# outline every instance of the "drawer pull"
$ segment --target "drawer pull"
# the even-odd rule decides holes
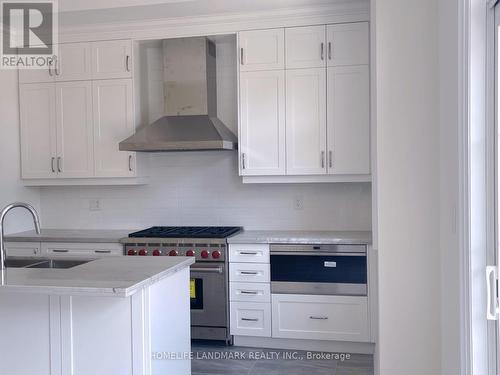
[[[243,321],[258,322],[259,320],[260,319],[254,318],[241,318],[242,322]]]
[[[328,320],[328,317],[324,316],[310,316],[309,318],[313,320]]]
[[[256,295],[260,293],[257,291],[251,291],[245,290],[241,290],[240,292],[241,294]]]
[[[242,251],[239,253],[242,255],[258,255],[258,252]]]
[[[57,253],[66,253],[70,251],[66,249],[65,249],[53,249],[52,252]]]
[[[258,275],[258,272],[256,271],[240,271],[240,274],[245,275]]]
[[[111,253],[111,250],[95,250],[95,253],[102,254],[107,254]]]

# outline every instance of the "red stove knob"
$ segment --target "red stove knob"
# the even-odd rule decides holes
[[[186,252],[186,256],[194,256],[194,251],[192,250],[187,250]]]
[[[221,255],[220,251],[216,250],[212,252],[212,258],[217,259],[219,259]]]
[[[169,256],[177,256],[178,254],[176,250],[172,250],[169,252]]]
[[[141,249],[138,254],[141,256],[146,256],[147,254],[147,253],[145,249]]]
[[[209,254],[208,251],[204,250],[203,251],[202,250],[200,254],[201,256],[201,257],[205,259],[208,258]]]
[[[154,256],[160,256],[161,254],[160,250],[156,249],[152,252],[153,257]]]
[[[127,251],[127,255],[132,256],[137,254],[136,250],[130,249]]]

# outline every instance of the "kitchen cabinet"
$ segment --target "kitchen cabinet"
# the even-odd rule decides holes
[[[48,83],[40,83],[36,84],[21,85],[20,90],[20,124],[21,147],[22,178],[52,178],[56,177],[55,161],[57,156],[56,141],[56,97],[54,84]]]
[[[358,23],[350,23],[331,25],[327,25],[327,39],[328,43],[327,48],[328,62],[328,66],[363,65],[369,65],[369,26],[368,22],[360,22]]]
[[[239,143],[240,161],[241,175],[285,175],[285,71],[275,70],[270,71],[243,72],[240,76],[240,139]]]
[[[286,69],[326,67],[326,29],[324,25],[320,25],[318,26],[312,26],[288,28],[285,29],[285,43]]]
[[[41,242],[5,242],[5,248],[7,257],[41,257]]]
[[[56,81],[88,80],[92,78],[91,65],[91,52],[90,43],[68,43],[59,45],[59,57],[56,61],[53,75]]]
[[[93,140],[92,117],[92,91],[91,82],[87,81],[75,81],[73,82],[63,82],[55,84],[56,92],[56,118],[57,152],[56,167],[58,176],[67,178],[76,177],[92,177],[94,172],[93,163]]]
[[[77,243],[43,242],[41,246],[40,254],[44,257],[51,258],[66,258],[70,257],[83,258],[97,258],[109,256],[123,256],[123,245],[116,243]]]
[[[240,71],[274,70],[279,69],[284,69],[284,29],[281,28],[277,29],[244,31],[239,33],[239,52]]]
[[[328,140],[328,173],[333,175],[340,174],[370,174],[370,121],[369,68],[366,64],[357,66],[347,66],[329,67],[327,72],[328,80],[327,130]]]
[[[357,342],[369,342],[368,306],[367,297],[310,295],[272,294],[272,337],[277,338],[302,339],[329,340]]]
[[[270,248],[268,244],[229,244],[229,251],[230,311],[230,330],[232,335],[248,336],[271,337],[271,312],[270,267]]]
[[[286,131],[287,175],[326,174],[326,71],[322,68],[312,68],[310,69],[295,69],[286,71]]]
[[[108,41],[92,42],[92,79],[98,79],[123,78],[132,78],[132,42],[129,40],[115,40],[113,41]]]
[[[132,177],[136,175],[136,162],[135,153],[119,151],[118,146],[119,142],[130,136],[134,133],[133,96],[132,83],[131,79],[113,80],[101,80],[93,82],[94,138],[95,166],[95,172],[96,176],[116,177]]]
[[[92,107],[90,82],[82,81],[75,82],[45,83],[21,85],[20,93],[22,173],[22,178],[85,177],[93,176],[92,157],[93,153],[92,130]]]

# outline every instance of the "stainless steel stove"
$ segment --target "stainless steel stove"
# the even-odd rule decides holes
[[[232,340],[229,331],[228,274],[227,238],[241,231],[242,227],[152,227],[142,231],[131,233],[128,238],[121,241],[125,246],[125,254],[129,256],[194,256],[197,260],[191,267],[191,280],[190,284],[191,304],[191,315],[192,339],[224,340],[228,343]]]

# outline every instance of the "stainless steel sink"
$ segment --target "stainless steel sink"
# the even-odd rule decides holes
[[[52,259],[50,260],[45,260],[34,264],[28,265],[27,264],[26,268],[38,268],[59,269],[67,269],[75,267],[89,262],[91,260],[58,260]]]

